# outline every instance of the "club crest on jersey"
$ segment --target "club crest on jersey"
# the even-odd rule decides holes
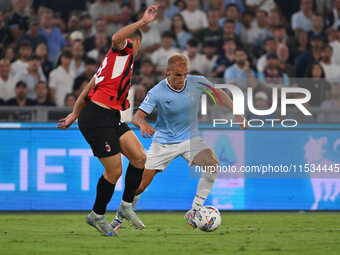
[[[107,152],[110,152],[111,151],[111,147],[107,142],[105,144],[105,148]]]

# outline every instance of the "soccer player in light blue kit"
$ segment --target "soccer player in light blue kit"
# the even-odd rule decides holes
[[[189,61],[186,56],[179,54],[175,54],[168,59],[167,78],[158,83],[155,87],[150,90],[133,118],[132,123],[141,129],[142,136],[151,138],[154,135],[151,146],[148,152],[141,184],[137,190],[132,204],[137,203],[140,195],[152,181],[156,173],[164,170],[172,160],[181,155],[188,163],[191,166],[197,165],[213,171],[202,171],[201,177],[199,181],[196,194],[190,210],[185,215],[185,219],[193,228],[197,227],[194,221],[195,214],[203,205],[213,186],[218,173],[208,166],[219,166],[219,161],[213,150],[199,137],[198,122],[198,117],[199,103],[202,91],[208,87],[212,88],[215,86],[203,76],[198,76],[188,75],[189,67]],[[227,94],[220,89],[215,89],[220,97],[223,104],[231,110],[233,109],[232,101]],[[145,117],[152,112],[155,108],[159,109],[155,129],[145,121]],[[118,217],[111,222],[112,229],[117,232],[122,224],[123,220]],[[240,115],[236,115],[236,119],[238,123],[244,123],[239,127],[244,128],[248,127],[244,117]]]

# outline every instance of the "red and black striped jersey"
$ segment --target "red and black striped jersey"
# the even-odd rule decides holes
[[[133,44],[131,40],[127,38],[127,43],[125,47],[120,50],[114,49],[111,47],[104,59],[103,59],[97,72],[94,76],[95,78],[95,85],[90,91],[87,96],[88,100],[96,101],[105,104],[105,105],[118,110],[124,110],[128,109],[130,105],[127,99],[128,94],[131,82],[131,78],[133,67],[134,60],[133,57]]]

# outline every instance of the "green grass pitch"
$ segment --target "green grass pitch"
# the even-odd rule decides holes
[[[222,212],[222,226],[214,232],[209,233],[191,229],[186,223],[183,217],[184,212],[137,212],[147,227],[142,231],[133,229],[127,224],[121,229],[117,238],[103,237],[96,230],[85,223],[87,212],[67,213],[29,213],[1,212],[0,217],[0,255],[53,254],[69,255],[78,254],[86,255],[105,254],[161,255],[174,254],[262,254],[327,254],[340,254],[340,212],[313,212],[309,213],[287,212]],[[112,220],[113,214],[108,212],[107,216],[108,220]]]

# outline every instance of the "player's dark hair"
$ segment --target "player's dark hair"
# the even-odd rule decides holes
[[[130,39],[134,40],[134,39],[138,37],[139,37],[142,41],[143,37],[142,33],[140,29],[136,30],[130,37]]]

